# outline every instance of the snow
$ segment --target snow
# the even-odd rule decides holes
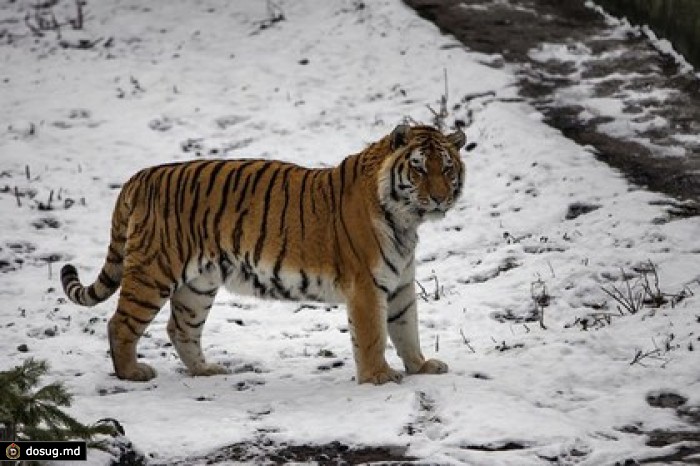
[[[623,136],[648,148],[655,156],[676,157],[685,157],[693,153],[682,140],[685,135],[680,135],[679,144],[657,144],[653,135],[658,130],[682,131],[658,113],[666,101],[678,96],[678,90],[669,88],[654,87],[648,82],[644,83],[645,76],[659,71],[652,69],[652,73],[641,69],[646,55],[658,52],[678,63],[677,75],[690,75],[694,69],[683,56],[676,52],[668,40],[658,38],[648,26],[632,26],[626,18],[619,19],[609,15],[592,1],[587,1],[586,5],[604,16],[609,27],[602,30],[599,35],[589,38],[589,43],[602,43],[613,42],[632,37],[646,37],[652,47],[643,52],[639,50],[631,56],[629,48],[619,47],[596,53],[587,45],[572,39],[564,43],[543,43],[528,52],[532,60],[542,63],[558,63],[570,71],[552,75],[543,73],[545,77],[568,82],[553,92],[553,99],[557,107],[581,108],[578,118],[584,123],[601,120],[597,127],[600,132],[617,138]],[[590,71],[597,64],[618,59],[624,62],[625,54],[628,60],[639,62],[639,72],[610,73],[600,78]],[[602,93],[611,97],[599,97]],[[696,134],[690,133],[692,139]]]
[[[260,437],[301,445],[339,441],[348,445],[409,446],[407,453],[425,462],[500,465],[548,464],[554,456],[563,464],[599,465],[656,454],[629,426],[642,430],[687,428],[673,410],[650,407],[645,396],[663,389],[684,395],[692,405],[700,405],[700,251],[698,218],[676,217],[679,202],[630,186],[617,172],[596,160],[593,154],[542,123],[539,112],[516,98],[515,77],[507,67],[490,67],[494,59],[459,47],[396,0],[360,3],[347,0],[280,2],[286,20],[260,28],[268,13],[263,2],[176,0],[159,9],[134,0],[89,3],[83,37],[104,40],[90,51],[61,48],[50,34],[42,40],[22,36],[0,46],[0,134],[0,257],[3,267],[0,284],[0,369],[10,368],[30,356],[50,361],[50,379],[63,381],[76,396],[70,412],[85,422],[117,417],[136,446],[160,464],[205,454],[219,447]],[[444,89],[443,70],[447,70],[452,118],[474,119],[466,134],[479,148],[465,155],[468,171],[464,196],[446,219],[422,226],[416,277],[427,293],[418,301],[423,348],[451,365],[448,375],[407,377],[401,385],[357,386],[344,308],[261,301],[220,292],[203,334],[207,357],[232,369],[229,376],[190,378],[166,338],[167,308],[158,316],[139,345],[140,355],[158,370],[158,377],[144,384],[116,380],[107,351],[105,322],[114,310],[115,298],[88,310],[65,302],[57,272],[66,260],[77,264],[85,282],[96,277],[107,249],[111,211],[120,184],[143,166],[198,157],[274,157],[311,166],[333,165],[391,131],[405,116],[428,123]],[[604,289],[625,288],[621,268],[635,284],[649,260],[657,266],[662,292],[690,294],[679,303],[620,316]],[[28,1],[0,5],[3,17],[22,18]],[[550,296],[540,328],[533,296],[545,289]],[[597,99],[588,107],[620,116],[615,99]],[[544,50],[539,54],[585,56],[587,50]],[[512,441],[525,447],[493,452],[473,447],[504,446]],[[7,24],[18,34],[27,34],[21,21]],[[391,348],[386,354],[393,367],[401,367]],[[657,350],[634,364],[635,354]],[[608,321],[594,319],[601,313],[615,314]],[[92,453],[91,463],[105,458]]]
[[[618,32],[624,34],[640,31],[649,38],[652,44],[657,50],[666,55],[671,56],[674,60],[679,65],[681,73],[689,72],[693,71],[693,67],[682,54],[678,53],[673,47],[672,43],[668,39],[659,38],[655,32],[647,25],[632,26],[626,17],[620,18],[615,17],[609,14],[599,5],[592,0],[586,0],[586,6],[594,10],[599,14],[604,16],[605,20],[608,25],[618,27]]]

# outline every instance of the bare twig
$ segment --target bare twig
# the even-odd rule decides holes
[[[24,20],[26,25],[30,30],[36,37],[43,37],[44,35],[40,28],[32,23],[30,20],[31,20],[31,16],[28,12],[25,16]]]
[[[659,355],[662,351],[658,348],[645,352],[638,349],[633,359],[629,364],[630,365],[638,364],[644,367],[646,367],[641,361],[646,358],[654,358],[659,359]]]
[[[31,5],[33,12],[29,12],[24,16],[25,23],[32,34],[38,37],[44,37],[44,31],[52,31],[56,33],[57,39],[61,40],[61,27],[70,25],[74,29],[82,29],[84,25],[85,16],[84,12],[85,0],[74,0],[76,9],[74,18],[70,18],[64,21],[59,21],[53,9],[59,2],[59,0],[49,0],[41,2],[37,2]]]
[[[630,314],[636,314],[641,310],[645,293],[643,291],[635,293],[628,277],[623,268],[620,268],[623,280],[625,281],[625,287],[626,293],[613,284],[610,289],[603,287],[601,287],[604,292],[618,303],[618,309],[623,316],[625,310]]]
[[[275,2],[271,0],[267,0],[266,6],[267,8],[267,18],[258,22],[258,26],[259,30],[263,30],[268,28],[276,23],[280,22],[285,20],[285,16],[283,11],[281,7]]]
[[[460,335],[462,336],[464,344],[465,344],[472,353],[475,353],[475,351],[473,347],[471,345],[469,341],[466,337],[462,329],[460,327]]]
[[[86,3],[85,0],[75,0],[76,8],[76,18],[72,20],[69,20],[74,29],[78,30],[83,28],[84,20],[84,16],[83,7]]]
[[[539,324],[541,329],[548,330],[544,323],[544,309],[549,306],[551,302],[551,295],[548,294],[546,284],[540,277],[539,279],[531,283],[531,296],[534,302],[538,315]]]
[[[624,288],[613,285],[609,288],[601,287],[605,293],[618,303],[617,308],[621,315],[625,315],[625,311],[629,314],[635,314],[640,311],[646,306],[655,309],[662,307],[670,302],[672,309],[677,304],[693,294],[691,290],[686,286],[677,293],[666,293],[661,290],[657,266],[650,259],[647,263],[634,269],[641,275],[636,282],[632,283],[629,277],[621,267],[622,278],[625,282]]]
[[[428,109],[433,115],[433,125],[442,132],[445,128],[445,121],[449,115],[449,111],[447,107],[448,101],[448,79],[447,70],[443,68],[444,82],[444,92],[440,99],[439,105],[440,103],[439,111],[435,111],[430,105],[425,105]]]
[[[438,277],[434,274],[429,278],[435,281],[435,289],[430,293],[428,293],[425,287],[416,279],[415,282],[421,290],[417,294],[420,298],[426,302],[429,302],[432,298],[432,300],[437,301],[444,295],[444,288],[440,286]]]
[[[434,274],[432,277],[434,279],[435,283],[435,289],[433,295],[435,301],[439,300],[441,296],[442,292],[442,288],[440,287],[439,282],[437,275]]]
[[[428,300],[428,294],[424,286],[417,280],[415,280],[415,282],[418,286],[420,289],[420,293],[419,291],[418,296],[426,302],[430,301]]]

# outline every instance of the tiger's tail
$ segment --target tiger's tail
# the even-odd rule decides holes
[[[111,238],[105,261],[96,280],[88,286],[84,286],[80,281],[77,269],[71,264],[64,265],[61,270],[61,281],[64,292],[71,301],[82,306],[93,306],[106,300],[116,292],[120,286],[121,282],[128,221],[128,213],[123,199],[124,195],[124,189],[117,202],[112,219]]]

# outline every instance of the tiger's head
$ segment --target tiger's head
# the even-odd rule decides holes
[[[459,129],[453,133],[445,135],[435,128],[428,126],[418,126],[398,125],[388,137],[391,154],[385,158],[379,173],[379,198],[384,208],[394,212],[404,219],[416,222],[442,218],[449,209],[453,207],[462,190],[466,169],[458,151],[466,144],[466,135]]]

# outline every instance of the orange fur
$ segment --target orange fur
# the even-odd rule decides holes
[[[108,326],[111,353],[117,376],[131,380],[149,380],[156,372],[136,359],[136,343],[166,300],[172,302],[168,333],[187,368],[195,375],[210,375],[225,372],[219,365],[206,363],[201,350],[201,331],[219,286],[223,284],[242,292],[279,299],[346,302],[359,383],[398,381],[402,375],[388,366],[384,354],[388,331],[408,372],[445,372],[446,364],[423,358],[418,341],[413,269],[418,225],[428,217],[443,215],[454,203],[461,190],[465,170],[458,153],[465,141],[460,131],[447,136],[430,127],[401,126],[360,153],[345,158],[336,168],[310,169],[279,161],[255,160],[201,160],[150,167],[135,174],[122,188],[114,209],[111,240],[104,265],[96,281],[90,286],[81,286],[75,267],[66,264],[61,273],[64,290],[72,301],[89,307],[105,300],[121,286],[117,309]]]

